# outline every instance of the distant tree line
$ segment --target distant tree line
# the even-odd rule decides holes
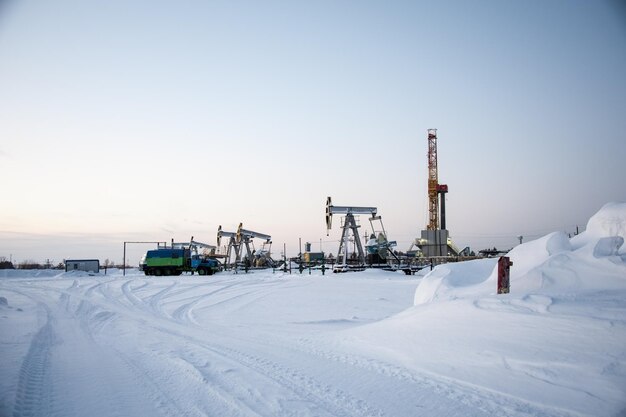
[[[65,267],[63,262],[58,263],[57,265],[53,265],[48,259],[44,264],[31,260],[25,260],[15,265],[4,257],[0,257],[0,269],[64,269]]]
[[[0,269],[15,269],[15,268],[12,262],[6,259],[6,257],[0,257]]]
[[[43,264],[37,262],[32,260],[26,260],[18,263],[18,269],[65,269],[65,265],[62,261],[56,265],[52,265],[51,263],[47,262]]]
[[[0,256],[0,269],[50,269],[65,270],[65,261],[60,262],[55,265],[50,260],[46,260],[46,262],[42,263],[37,262],[33,260],[25,260],[18,263],[17,266],[15,265],[5,257]],[[107,259],[102,263],[101,267],[105,268],[123,268],[123,264],[116,265],[114,262]],[[131,268],[127,264],[126,268]]]

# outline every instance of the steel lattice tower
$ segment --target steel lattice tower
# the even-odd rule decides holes
[[[437,149],[437,129],[428,129],[428,187],[429,209],[429,221],[427,226],[427,230],[437,230],[439,226],[438,211],[439,213],[438,184]]]

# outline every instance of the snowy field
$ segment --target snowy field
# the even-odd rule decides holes
[[[623,244],[626,233],[626,204],[608,204],[589,221],[586,232],[571,239],[558,232],[516,247],[511,253],[511,294],[496,295],[495,258],[440,266],[424,277],[372,270],[346,274],[286,274],[269,270],[245,274],[220,273],[214,276],[145,277],[135,270],[124,277],[119,271],[94,275],[47,271],[0,271],[0,416],[392,416],[626,416],[626,252]]]

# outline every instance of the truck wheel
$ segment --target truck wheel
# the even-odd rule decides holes
[[[160,268],[156,268],[154,271],[154,275],[159,276],[163,275],[162,274],[162,270]]]
[[[203,268],[199,268],[198,270],[198,274],[200,275],[204,275],[206,274],[206,270]]]

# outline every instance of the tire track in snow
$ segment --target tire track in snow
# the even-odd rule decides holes
[[[172,317],[176,320],[181,323],[188,323],[193,325],[198,326],[198,324],[194,319],[192,315],[193,308],[200,302],[212,295],[213,294],[207,294],[204,296],[195,298],[194,300],[188,303],[184,304],[179,307],[173,312]]]
[[[428,390],[448,398],[452,401],[473,409],[482,410],[488,415],[497,415],[501,417],[527,415],[531,416],[542,415],[565,417],[583,416],[584,415],[566,410],[545,406],[481,386],[426,371],[412,371],[377,359],[361,357],[354,353],[345,354],[318,348],[311,348],[315,343],[307,339],[302,339],[299,346],[300,350],[325,359],[353,367],[364,369],[416,386],[418,390]]]
[[[95,288],[98,292],[104,299],[104,301],[115,307],[125,310],[134,305],[132,303],[128,303],[129,302],[128,298],[124,297],[122,292],[118,293],[115,293],[112,284],[116,282],[114,280],[103,283],[102,285]],[[128,301],[126,303],[124,300]],[[146,283],[144,286],[148,284]],[[119,290],[119,288],[116,289]]]
[[[144,299],[138,296],[136,292],[143,289],[150,284],[146,283],[135,288],[131,285],[135,280],[126,281],[122,286],[122,291],[127,300],[133,305],[146,312],[152,312],[156,315],[183,323],[197,324],[194,320],[192,314],[193,309],[202,301],[216,294],[225,292],[231,288],[252,286],[256,288],[243,294],[239,293],[231,297],[218,301],[214,304],[203,307],[208,309],[215,306],[230,302],[237,299],[242,299],[252,294],[261,294],[246,304],[250,303],[266,295],[269,287],[283,284],[279,282],[270,282],[260,285],[258,281],[243,281],[230,279],[200,283],[187,287],[180,285],[180,281],[174,281],[171,285]],[[193,294],[192,300],[175,308],[171,315],[166,312],[164,305],[181,302],[172,299],[188,292]],[[206,286],[220,286],[217,290],[197,296],[196,292]],[[106,293],[105,297],[117,302],[115,295]]]
[[[112,348],[116,353],[117,358],[123,361],[136,377],[136,385],[141,386],[143,393],[163,415],[172,416],[240,415],[253,416],[259,416],[252,410],[242,411],[235,400],[226,393],[221,393],[217,390],[211,390],[210,397],[212,401],[222,404],[217,409],[217,414],[211,413],[207,414],[196,410],[197,404],[193,405],[191,411],[189,408],[190,402],[185,403],[162,388],[171,384],[170,379],[171,375],[167,374],[159,379],[159,374],[153,373],[163,368],[163,363],[142,368],[140,365],[147,355],[136,356],[132,359],[117,348]],[[114,293],[107,291],[103,294],[107,302],[116,302],[115,305],[124,309],[116,312],[105,311],[83,298],[73,312],[71,308],[64,309],[78,320],[87,337],[95,343],[101,338],[98,334],[101,328],[113,318],[121,314],[127,319],[136,320],[135,313],[131,311],[133,306],[146,313],[151,317],[151,323],[155,318],[158,323],[165,319],[165,323],[177,324],[171,321],[171,317],[164,314],[159,314],[160,301],[165,299],[164,295],[168,294],[174,285],[160,291],[156,294],[143,300],[133,294],[132,282],[127,282],[122,285],[122,296],[131,302],[130,306],[119,302]],[[70,305],[70,295],[63,293],[61,297],[63,301],[61,307],[66,307]],[[181,381],[180,387],[186,387],[186,381]],[[144,284],[138,288],[143,288],[149,284]],[[196,298],[195,302],[199,302],[201,297]],[[133,313],[129,317],[125,312]],[[216,410],[214,406],[208,410]],[[145,315],[141,320],[145,322]],[[157,378],[158,383],[152,378]],[[222,288],[216,291],[225,290]]]
[[[150,284],[146,282],[142,285],[136,288],[131,288],[131,284],[136,281],[132,280],[128,280],[123,284],[121,288],[123,293],[126,298],[133,306],[137,307],[142,310],[147,311],[146,306],[142,299],[136,296],[134,292],[145,287]]]
[[[39,308],[46,310],[46,322],[35,335],[31,341],[28,351],[22,363],[20,370],[16,396],[13,411],[13,417],[26,417],[49,416],[52,410],[50,408],[51,387],[48,380],[47,370],[50,360],[50,348],[55,342],[55,338],[51,322],[50,312],[46,304],[40,303]]]
[[[283,285],[281,281],[270,282],[262,285],[258,283],[258,281],[252,282],[239,282],[224,288],[224,290],[229,289],[232,287],[241,287],[243,290],[245,287],[252,286],[256,288],[244,292],[240,292],[226,298],[220,299],[212,303],[202,307],[201,310],[210,310],[216,307],[223,307],[228,304],[234,304],[235,301],[245,301],[235,307],[231,312],[237,311],[270,294],[273,287]],[[249,297],[254,296],[254,299]],[[247,301],[246,298],[250,298]]]
[[[219,345],[213,342],[209,343],[163,328],[157,330],[185,339],[188,345],[184,352],[176,352],[177,358],[188,363],[202,376],[203,380],[221,384],[212,388],[220,399],[233,398],[227,403],[241,404],[247,410],[259,409],[258,401],[263,401],[264,391],[280,390],[282,394],[278,398],[285,398],[285,392],[291,393],[280,411],[273,409],[270,414],[264,413],[260,415],[279,415],[283,416],[304,415],[311,415],[311,408],[316,410],[313,415],[329,417],[384,416],[383,412],[368,404],[365,400],[357,398],[340,389],[316,380],[304,371],[282,365],[267,358]],[[222,373],[222,379],[216,379],[215,373],[206,366],[208,358],[228,369],[234,374]],[[294,403],[306,403],[306,407],[298,413],[290,411]],[[231,381],[240,371],[244,374],[243,380]]]
[[[193,318],[192,314],[193,310],[200,302],[212,297],[216,294],[226,291],[230,289],[239,285],[239,283],[233,283],[204,294],[200,296],[194,296],[193,301],[183,304],[176,309],[172,315],[174,319],[181,323],[188,323],[198,325],[198,324]],[[194,286],[188,289],[190,291],[196,290],[198,286]]]
[[[364,399],[359,399],[342,390],[319,381],[300,370],[288,367],[262,357],[245,353],[241,351],[229,348],[222,348],[227,357],[235,358],[240,363],[292,391],[300,397],[314,404],[327,412],[329,416],[338,417],[367,416],[373,417],[377,416],[382,417],[384,413],[370,405]]]
[[[151,328],[150,333],[153,339],[162,340],[158,345],[151,345],[151,355],[139,355],[132,359],[135,363],[145,363],[142,367],[151,378],[171,380],[171,375],[180,373],[179,366],[162,369],[167,366],[163,359],[158,361],[158,366],[148,363],[152,360],[149,356],[159,355],[172,361],[182,361],[188,364],[199,377],[195,384],[201,386],[193,388],[204,393],[194,398],[202,398],[207,395],[231,412],[227,415],[259,415],[255,410],[262,408],[267,392],[273,393],[268,397],[273,401],[284,401],[279,412],[274,408],[260,415],[279,415],[283,416],[312,415],[328,417],[385,416],[383,412],[370,405],[363,399],[357,398],[338,388],[320,381],[309,375],[305,370],[288,367],[262,356],[227,347],[214,341],[213,336],[196,336],[180,323],[168,321],[164,322],[159,320],[144,324]],[[231,370],[217,375],[206,366],[207,361]],[[294,404],[307,404],[297,413],[290,411]],[[236,345],[243,342],[234,340],[227,345]],[[162,333],[162,337],[154,337],[155,333]],[[165,372],[167,376],[160,375],[159,372]]]
[[[174,397],[162,388],[153,377],[149,369],[140,368],[140,360],[133,359],[126,353],[112,347],[118,359],[124,363],[127,368],[133,375],[137,386],[142,388],[142,395],[145,395],[155,407],[162,416],[187,416],[191,415],[190,411],[183,404],[179,404],[178,398]]]
[[[265,402],[265,385],[273,386],[272,391],[277,391],[287,396],[270,397],[271,401],[280,402],[280,407],[271,409],[277,413],[261,413],[261,415],[310,415],[313,409],[314,415],[347,417],[358,416],[380,416],[384,414],[364,402],[339,389],[315,379],[302,370],[287,367],[256,354],[249,354],[240,350],[227,348],[206,340],[190,338],[182,324],[167,320],[168,324],[162,322],[156,311],[133,293],[132,280],[122,284],[122,293],[131,305],[116,303],[125,310],[116,309],[128,319],[135,320],[139,318],[131,311],[134,306],[156,319],[150,323],[155,330],[176,335],[178,339],[173,346],[174,351],[179,348],[181,340],[188,342],[199,355],[179,354],[180,360],[184,361],[213,386],[207,388],[211,399],[222,404],[218,409],[222,411],[232,411],[238,415],[254,416],[259,414],[254,409],[259,405],[253,401]],[[57,305],[60,310],[79,320],[83,329],[92,342],[97,335],[99,324],[108,322],[114,313],[101,310],[101,306],[95,306],[80,294],[71,295],[56,287],[55,292],[60,294]],[[184,323],[190,318],[194,307],[207,297],[239,286],[244,292],[228,299],[245,299],[253,296],[254,300],[247,300],[245,305],[265,295],[273,284],[264,285],[262,289],[248,291],[239,281],[199,297],[179,307],[175,316]],[[170,415],[188,414],[175,407],[165,407],[171,400],[156,386],[148,389],[150,398]],[[198,360],[200,356],[213,358],[220,364],[225,365],[234,372],[225,371],[216,379],[214,373],[209,373],[203,362]],[[144,376],[150,369],[133,368],[134,375]],[[257,385],[237,376],[239,372],[261,383]],[[297,412],[290,410],[294,404],[307,404]],[[106,301],[115,301],[115,294],[107,292]],[[74,310],[71,306],[76,299],[78,304]],[[79,342],[87,343],[79,334]],[[102,286],[94,287],[94,292],[98,287],[102,293]],[[124,311],[132,313],[127,318]],[[118,351],[117,357],[124,358]]]
[[[56,288],[56,293],[48,292],[47,299],[29,296],[45,311],[46,323],[33,338],[28,352],[21,367],[13,411],[13,417],[66,416],[101,415],[120,417],[128,415],[139,416],[156,416],[161,415],[174,416],[189,415],[186,411],[169,405],[172,399],[164,395],[163,391],[145,381],[145,374],[130,363],[107,342],[99,344],[96,337],[100,330],[117,314],[91,302],[81,294],[70,294],[65,290]],[[147,394],[155,403],[148,403],[143,394]],[[59,334],[63,338],[62,343],[57,343]],[[119,387],[135,387],[131,390],[124,390]],[[59,298],[55,301],[54,296],[59,293]],[[137,391],[136,387],[142,387],[143,391]]]
[[[151,417],[156,410],[158,415],[175,416],[189,415],[185,410],[176,406],[175,400],[169,396],[152,381],[145,378],[146,374],[118,350],[112,347],[108,341],[102,343],[98,341],[99,334],[105,326],[117,317],[119,313],[104,309],[99,305],[94,304],[88,299],[82,298],[76,310],[67,312],[78,321],[78,327],[83,331],[76,335],[77,339],[93,347],[85,350],[98,352],[99,361],[103,361],[109,365],[102,370],[98,371],[98,366],[94,367],[96,372],[95,377],[104,381],[108,380],[116,385],[123,386],[127,384],[135,388],[128,393],[98,386],[90,386],[91,391],[96,392],[95,398],[106,398],[115,399],[116,405],[107,411],[107,415],[125,416],[129,413],[133,414],[140,410]],[[156,409],[152,412],[139,405],[144,399],[139,402],[133,397],[137,387],[141,387],[141,395],[148,398]],[[114,306],[120,306],[128,310],[128,306],[120,303],[118,299]],[[94,369],[88,367],[84,372],[88,375],[92,374]],[[104,296],[109,301],[116,301],[108,294]],[[116,371],[109,375],[108,369],[113,367]],[[81,374],[80,378],[92,379]],[[143,288],[149,284],[145,283],[138,288]],[[134,407],[134,412],[128,411]]]
[[[198,393],[201,398],[206,398],[205,404],[196,404],[197,408],[202,411],[203,415],[218,415],[239,416],[260,417],[266,415],[275,415],[275,412],[264,412],[259,410],[259,406],[252,406],[261,398],[250,390],[249,386],[233,378],[227,378],[233,373],[232,368],[222,372],[214,370],[208,361],[198,361],[181,356],[177,356],[169,359],[176,367],[180,371],[185,373],[189,386]]]
[[[162,307],[161,300],[171,291],[178,286],[178,281],[174,281],[172,284],[153,295],[149,297],[149,303],[151,308],[154,313],[162,317],[171,318],[168,314],[166,314]]]
[[[161,370],[158,362],[141,362],[141,355],[154,357],[154,354],[134,354],[126,363],[139,363],[131,372],[150,381],[153,375],[162,377],[158,383],[143,382],[147,388],[140,389],[167,415],[243,415],[247,416],[266,415],[300,416],[304,415],[352,417],[357,416],[382,416],[382,412],[356,396],[344,391],[333,378],[332,382],[312,376],[310,372],[298,365],[287,366],[280,360],[272,360],[262,353],[246,352],[246,348],[232,349],[216,343],[212,335],[189,334],[189,326],[184,325],[202,299],[202,295],[177,308],[173,318],[180,319],[182,323],[158,315],[152,307],[133,293],[149,284],[133,289],[131,280],[123,284],[119,295],[111,292],[97,306],[107,308],[107,304],[115,303],[113,310],[123,316],[123,320],[138,321],[153,328],[157,333],[151,336],[163,334],[167,337],[150,337],[161,340],[158,345],[150,346],[160,352],[168,352],[189,365],[200,379],[194,381],[195,389],[204,389],[208,400],[200,396],[191,396],[186,404],[166,392],[171,381],[166,377],[169,370],[179,370],[174,367]],[[213,293],[227,293],[228,289],[238,285],[240,292],[229,298],[228,302],[243,301],[245,306],[272,291],[269,284],[255,290],[246,289],[247,284],[239,282],[217,289]],[[74,314],[89,323],[88,329],[91,336],[103,341],[97,333],[98,311],[85,304]],[[221,367],[223,372],[215,372],[216,368],[207,366],[207,359]],[[173,297],[173,291],[159,300],[159,305]],[[236,346],[243,341],[227,342],[226,346]],[[119,345],[125,352],[128,345],[123,343]],[[70,297],[62,297],[69,307]],[[294,404],[302,406],[299,410],[292,410]],[[204,412],[196,407],[200,404],[206,408]],[[268,408],[272,411],[267,413],[259,412]],[[145,314],[138,315],[133,307]],[[220,405],[211,406],[210,401],[216,402]],[[131,303],[120,302],[124,297]],[[145,323],[146,315],[151,315],[150,319]],[[267,408],[259,408],[259,401]],[[123,358],[118,349],[117,357]],[[187,386],[183,385],[179,389],[186,390]],[[221,304],[228,301],[221,300],[216,304]],[[115,367],[122,374],[123,369]]]
[[[92,296],[93,292],[97,290],[102,294],[102,286],[106,286],[110,283],[115,281],[115,277],[111,279],[106,281],[102,281],[90,286],[85,292],[85,296],[90,297]]]
[[[178,324],[194,323],[192,314],[195,307],[204,300],[237,287],[242,291],[203,308],[207,309],[237,300],[249,299],[243,304],[247,305],[271,292],[271,287],[282,284],[281,282],[270,282],[259,288],[257,282],[252,283],[238,281],[196,297],[190,302],[180,305],[171,316],[179,323],[173,323],[177,327],[165,326],[157,322],[150,323],[151,327],[156,331],[170,335],[162,340],[171,340],[171,335],[186,341],[188,353],[176,352],[176,347],[170,350],[178,359],[187,363],[200,377],[199,381],[210,381],[213,386],[204,388],[211,392],[210,396],[216,401],[221,401],[226,408],[232,407],[245,415],[258,415],[253,411],[258,405],[254,401],[263,401],[263,391],[255,393],[257,389],[246,380],[236,383],[232,382],[239,370],[253,379],[263,381],[259,386],[272,385],[273,389],[288,393],[291,402],[308,403],[307,410],[312,408],[317,410],[316,415],[345,417],[360,416],[383,416],[383,412],[369,405],[365,400],[354,397],[342,390],[319,381],[309,375],[305,371],[284,366],[267,358],[218,345],[214,341],[209,342],[189,336],[183,328],[178,329]],[[234,372],[217,375],[206,366],[206,357],[213,358],[215,362],[227,365]],[[180,295],[186,290],[193,293],[197,286],[182,290],[167,292],[161,291],[161,295],[168,295],[158,298],[159,302],[167,302],[169,296]],[[290,411],[290,404],[285,403],[279,415],[296,415]],[[133,297],[129,297],[130,282],[126,282],[122,288],[128,298],[133,302]],[[144,308],[138,297],[134,297],[133,304]],[[246,286],[253,286],[254,290],[246,290]]]

